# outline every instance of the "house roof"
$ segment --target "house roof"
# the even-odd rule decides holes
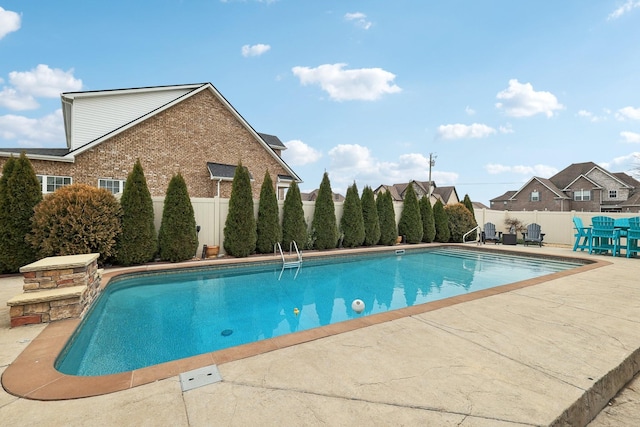
[[[232,181],[234,177],[237,166],[235,165],[222,164],[218,163],[207,162],[207,167],[209,171],[211,180],[215,180]],[[253,176],[249,172],[250,179],[253,180]]]
[[[432,192],[432,194],[440,195],[441,196],[443,200],[447,200],[448,201],[451,197],[452,194],[454,194],[457,200],[460,201],[460,199],[458,196],[455,186],[447,186],[437,187],[434,183],[434,188]],[[428,185],[428,182],[425,183]]]
[[[583,163],[575,163],[570,165],[553,176],[548,179],[555,184],[558,188],[562,189],[566,188],[569,184],[575,180],[575,178],[581,175],[585,175],[595,167],[597,167],[596,163],[590,162]]]
[[[287,148],[277,136],[263,133],[258,133],[262,138],[272,149],[277,150],[286,150]]]
[[[631,176],[623,172],[619,172],[615,173],[612,173],[613,175],[622,181],[629,186],[635,189],[636,188],[640,188],[640,181],[637,180]]]
[[[509,198],[511,200],[515,199],[518,194],[522,191],[534,181],[538,182],[545,187],[555,194],[557,198],[567,199],[568,197],[549,179],[537,177],[533,177],[524,185],[518,190],[512,194]]]
[[[301,193],[301,199],[304,201],[314,201],[316,200],[318,195],[319,189],[315,189],[309,193]],[[345,198],[342,194],[332,192],[333,200],[338,202],[342,202],[346,199]]]
[[[64,160],[64,156],[70,151],[65,148],[17,148],[0,148],[0,156],[4,157],[19,156],[23,151],[30,159],[47,160],[58,160],[56,161]],[[71,158],[69,162],[73,161]]]
[[[298,182],[302,182],[301,178],[288,166],[274,150],[283,150],[287,147],[274,135],[257,133],[211,83],[192,84],[92,91],[62,93],[61,98],[67,148],[66,152],[56,148],[45,154],[33,154],[28,157],[47,156],[44,160],[73,161],[75,156],[195,95],[206,90],[210,91],[254,137],[281,166]],[[8,156],[20,149],[10,149],[14,151],[0,151],[0,155]]]
[[[505,201],[509,200],[516,192],[515,190],[511,190],[506,192],[502,195],[497,197],[490,200],[490,202]]]

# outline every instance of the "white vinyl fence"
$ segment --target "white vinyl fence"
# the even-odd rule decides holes
[[[550,244],[573,245],[574,239],[574,232],[572,219],[575,215],[583,219],[584,226],[590,225],[592,216],[604,215],[616,218],[633,216],[629,214],[586,212],[519,211],[515,212],[484,209],[475,209],[475,216],[478,224],[483,227],[485,223],[490,222],[496,225],[496,231],[506,232],[508,230],[504,223],[505,218],[517,218],[524,224],[537,223],[541,225],[542,232],[545,233],[544,242]],[[196,222],[201,228],[198,234],[199,243],[198,256],[201,252],[203,245],[216,245],[220,247],[220,254],[224,253],[223,245],[224,235],[224,227],[229,205],[229,199],[215,198],[191,198],[192,204],[194,209]],[[164,197],[153,197],[156,230],[159,230],[163,211]],[[315,207],[315,202],[302,202],[306,222],[310,228]],[[338,225],[343,211],[343,202],[334,202]],[[396,223],[398,223],[402,209],[402,203],[397,201],[394,205],[396,216]],[[278,201],[281,220],[284,201]],[[254,212],[257,218],[258,201],[254,200]]]

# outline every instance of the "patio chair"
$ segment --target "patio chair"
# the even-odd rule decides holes
[[[591,243],[591,227],[586,227],[584,226],[581,218],[577,217],[573,217],[574,227],[576,231],[575,238],[575,242],[573,247],[573,251],[577,251],[578,248],[582,251],[586,249],[589,250]]]
[[[527,225],[527,231],[522,233],[523,237],[524,244],[526,247],[529,243],[538,244],[541,248],[544,235],[544,233],[541,233],[541,225],[534,223]]]
[[[501,234],[503,233],[501,232],[496,232],[496,229],[495,224],[489,222],[489,223],[484,224],[484,242],[488,241],[492,241],[495,244],[500,243],[502,238]]]
[[[640,240],[640,217],[633,217],[628,219],[628,223],[629,227],[627,231],[626,253],[626,257],[629,258],[635,254],[640,253],[640,247],[637,245]]]
[[[605,254],[611,251],[612,256],[616,256],[619,255],[620,247],[620,234],[619,230],[615,228],[615,223],[613,218],[602,216],[597,216],[592,218],[592,226],[591,239],[592,243],[589,252],[590,254],[594,253]]]

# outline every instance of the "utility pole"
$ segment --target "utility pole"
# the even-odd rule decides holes
[[[432,180],[431,173],[432,169],[435,165],[435,159],[438,157],[433,154],[434,153],[429,153],[429,182],[428,195],[428,199],[431,203],[432,184]]]

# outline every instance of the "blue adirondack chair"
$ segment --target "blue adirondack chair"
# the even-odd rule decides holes
[[[544,233],[541,233],[541,225],[534,223],[527,225],[527,231],[522,233],[523,237],[524,245],[527,246],[531,243],[534,244],[538,244],[541,248],[544,235]]]
[[[495,224],[489,222],[485,224],[484,225],[484,241],[491,241],[495,244],[500,243],[501,241],[501,232],[496,233],[496,229]]]
[[[592,218],[592,242],[589,253],[593,253],[594,252],[604,254],[608,253],[610,251],[613,256],[619,255],[620,247],[620,235],[619,230],[615,228],[615,222],[613,218],[602,216],[597,216]]]
[[[575,238],[575,242],[573,247],[573,251],[577,251],[577,249],[584,250],[590,250],[591,242],[591,227],[586,227],[584,226],[581,218],[577,217],[573,217],[574,227],[576,231]]]
[[[629,258],[635,254],[640,253],[640,248],[638,243],[640,240],[640,217],[633,217],[628,219],[628,223],[629,227],[627,231],[626,257]]]

